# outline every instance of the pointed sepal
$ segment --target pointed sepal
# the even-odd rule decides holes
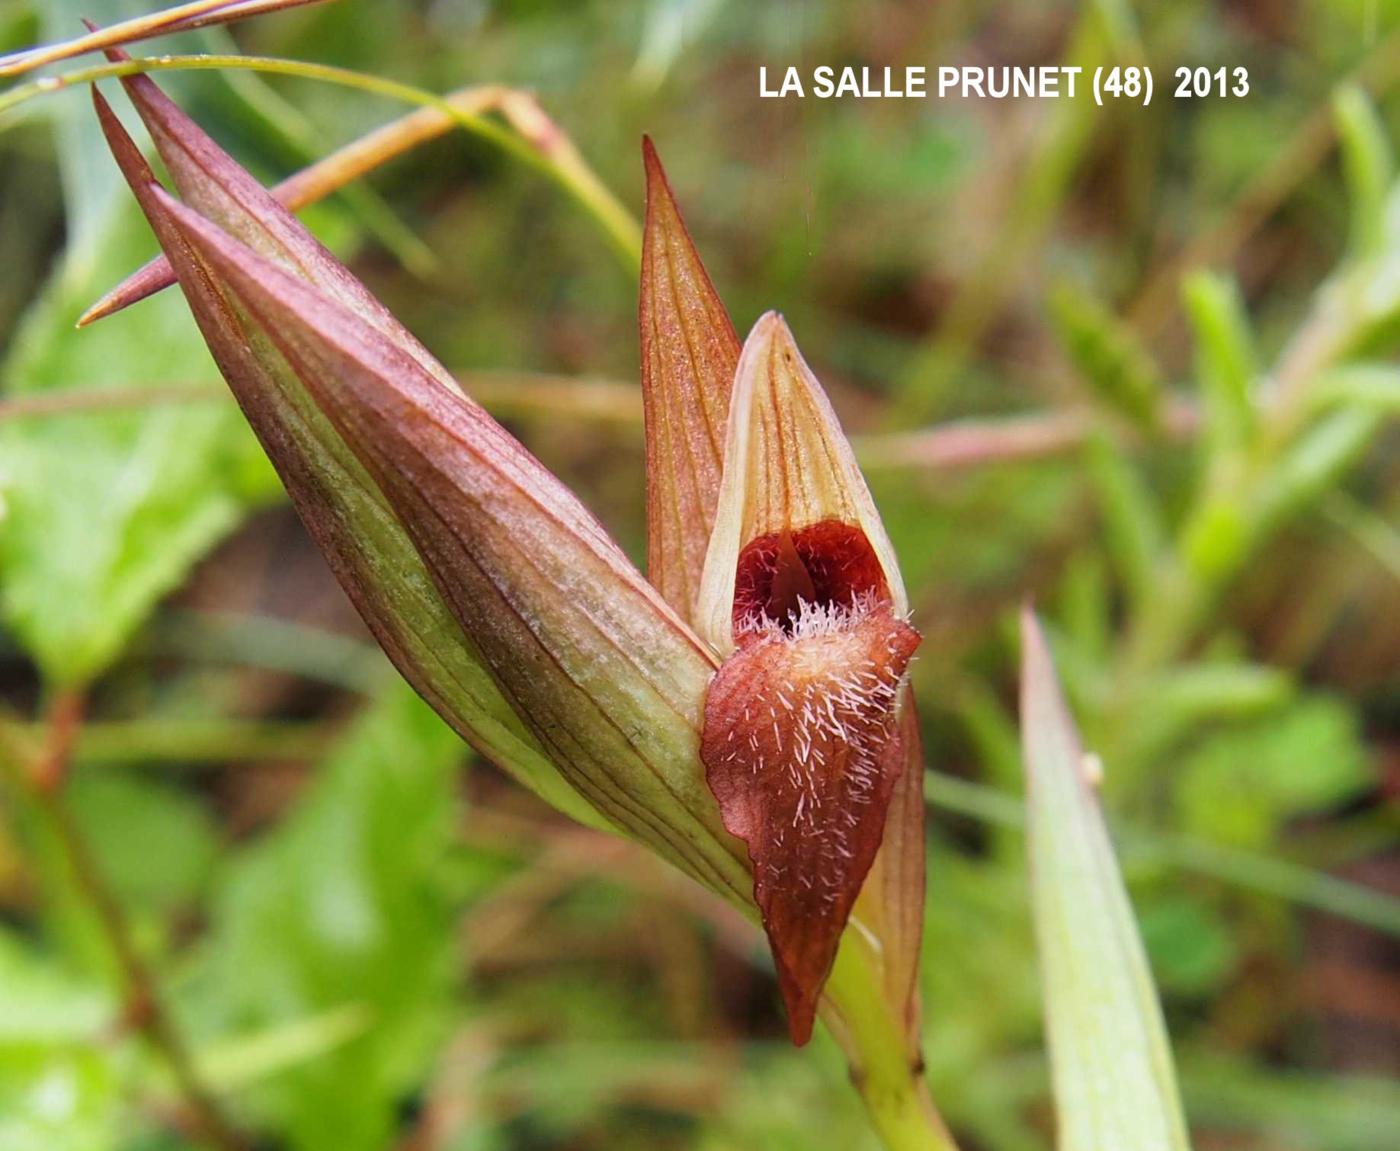
[[[739,339],[692,242],[651,139],[643,139],[647,189],[639,312],[642,382],[646,428],[648,534],[648,578],[683,617],[690,619],[695,607],[723,469],[724,439],[734,375],[740,352]]]
[[[783,318],[773,311],[762,316],[745,342],[736,374],[726,434],[725,465],[713,530],[706,555],[695,627],[722,654],[733,650],[747,604],[735,582],[742,579],[746,549],[786,550],[785,537],[802,547],[801,532],[818,533],[832,523],[846,529],[845,538],[832,538],[811,545],[845,570],[851,584],[878,588],[898,613],[908,612],[908,601],[891,544],[849,444],[821,386],[802,357]],[[775,570],[793,572],[791,564],[782,563]]]
[[[885,999],[903,1029],[906,1053],[911,1065],[921,1065],[921,1016],[918,980],[925,910],[926,872],[924,754],[913,690],[906,684],[899,708],[899,734],[888,754],[897,761],[891,769],[898,776],[889,805],[881,844],[852,912],[852,930],[859,930],[866,938],[878,941],[876,952]]]
[[[461,630],[378,487],[318,409],[288,364],[243,312],[170,220],[152,170],[96,87],[92,93],[99,121],[115,158],[177,274],[191,311],[225,379],[273,464],[304,524],[353,604],[399,671],[468,743],[549,802],[579,820],[598,826],[610,825],[566,783],[492,681],[468,637]],[[220,185],[210,183],[204,198],[228,218],[272,210],[245,185],[221,199],[216,194]],[[315,240],[292,233],[291,259]]]
[[[168,97],[150,77],[139,72],[119,79],[146,127],[183,203],[257,253],[271,260],[357,314],[365,322],[403,346],[419,364],[449,390],[460,391],[456,381],[378,299],[266,188],[241,166]]]

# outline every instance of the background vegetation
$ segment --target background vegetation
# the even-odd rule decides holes
[[[625,205],[640,211],[640,134],[656,139],[706,261],[742,332],[766,306],[782,309],[859,443],[926,636],[914,678],[925,726],[931,823],[924,991],[932,1091],[967,1149],[1047,1148],[1052,1131],[1026,884],[1014,701],[1015,605],[1037,598],[1089,742],[1106,762],[1104,793],[1174,1038],[1198,1149],[1370,1151],[1400,1131],[1396,806],[1400,745],[1400,456],[1396,452],[1400,215],[1388,145],[1400,129],[1400,5],[1392,0],[983,4],[339,0],[155,49],[254,52],[342,65],[440,91],[491,81],[531,88]],[[0,1148],[175,1150],[203,1139],[171,1060],[262,1146],[296,1148],[863,1148],[873,1139],[832,1043],[789,1049],[761,940],[649,857],[557,819],[467,751],[392,675],[296,522],[173,292],[78,334],[76,315],[155,249],[97,135],[85,91],[47,95],[0,121],[0,599],[6,771],[0,839]],[[642,556],[643,495],[633,269],[558,188],[483,141],[456,134],[415,152],[307,217],[400,317]],[[758,101],[757,65],[1146,62],[1158,77],[1151,109],[1072,102]],[[195,117],[269,182],[403,111],[385,99],[305,80],[228,72],[162,76]],[[136,0],[0,0],[0,51],[74,34],[80,14],[108,23],[151,7]],[[1249,67],[1247,98],[1173,101],[1168,80],[1178,64]]]

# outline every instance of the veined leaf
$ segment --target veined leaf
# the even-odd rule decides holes
[[[31,949],[14,934],[0,931],[0,1146],[11,1151],[107,1151],[118,1146],[117,1133],[124,1119],[121,1092],[122,1053],[111,1041],[110,1027],[115,1006],[100,985],[84,981],[64,970],[51,954]]]
[[[1033,902],[1057,1110],[1059,1151],[1187,1151],[1189,1144],[1165,1028],[1147,960],[1096,797],[1084,751],[1060,689],[1044,636],[1029,608],[1022,617],[1022,738],[1028,790],[1028,828]]]

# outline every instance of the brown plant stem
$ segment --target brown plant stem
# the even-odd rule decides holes
[[[50,45],[20,50],[0,57],[0,77],[16,76],[77,56],[146,39],[244,19],[257,15],[326,2],[326,0],[194,0],[188,3],[118,23],[107,28],[90,30],[87,34]]]
[[[0,758],[30,799],[54,841],[82,899],[89,905],[115,962],[122,986],[124,1023],[140,1033],[167,1064],[198,1135],[220,1151],[244,1151],[245,1144],[198,1073],[189,1048],[162,1001],[157,982],[137,949],[126,916],[66,803],[64,785],[82,724],[83,698],[79,691],[59,692],[48,710],[48,735],[37,753],[14,752],[24,743],[7,721],[0,733]]]
[[[20,420],[124,410],[140,410],[174,404],[193,403],[228,402],[227,391],[209,386],[172,384],[124,387],[64,389],[26,395],[12,396],[0,401],[0,424]]]
[[[994,419],[976,419],[948,422],[909,432],[856,437],[852,441],[864,470],[905,468],[947,471],[973,467],[991,463],[1044,458],[1064,454],[1081,446],[1104,422],[1092,410],[1066,410]],[[1186,439],[1199,427],[1199,415],[1194,405],[1180,400],[1172,404],[1165,413],[1164,432],[1173,439]]]
[[[297,172],[273,187],[273,195],[294,212],[323,200],[398,157],[457,128],[459,123],[439,107],[422,107],[364,135]],[[535,145],[550,133],[540,131],[541,119],[558,134],[529,94],[498,85],[467,87],[444,96],[442,101],[462,115],[478,118],[497,111],[525,140]],[[175,277],[165,256],[158,256],[104,295],[78,319],[81,328],[173,285]]]

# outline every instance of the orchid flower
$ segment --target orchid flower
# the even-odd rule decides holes
[[[922,1084],[916,983],[924,894],[922,763],[908,669],[919,641],[890,542],[832,408],[779,315],[763,315],[742,346],[686,229],[654,148],[643,144],[648,188],[640,311],[647,454],[648,570],[644,577],[577,498],[469,396],[419,342],[261,186],[177,108],[145,75],[123,79],[181,198],[163,189],[105,100],[94,90],[97,113],[114,155],[157,237],[217,364],[336,577],[400,673],[472,747],[570,817],[640,842],[764,926],[795,1043],[805,1044],[820,1013],[844,1048],[876,1124],[891,1146],[949,1146]]]

